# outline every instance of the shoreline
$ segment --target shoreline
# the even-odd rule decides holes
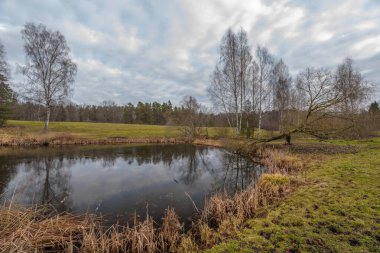
[[[96,218],[84,217],[75,217],[71,214],[58,214],[51,216],[39,216],[38,209],[32,210],[20,210],[4,206],[0,213],[4,213],[5,217],[12,217],[14,212],[19,215],[29,217],[20,221],[18,226],[9,231],[9,237],[0,238],[0,245],[6,248],[13,247],[7,242],[14,242],[21,239],[17,235],[30,234],[31,230],[37,227],[41,233],[41,238],[48,237],[53,233],[58,240],[49,245],[42,243],[34,248],[44,249],[51,246],[56,247],[63,245],[64,250],[73,246],[84,251],[88,242],[83,239],[74,242],[69,235],[78,234],[80,238],[90,238],[95,247],[95,251],[103,250],[100,245],[108,244],[108,248],[113,248],[115,245],[112,238],[122,238],[121,242],[122,248],[143,253],[135,248],[141,245],[149,251],[168,252],[175,252],[179,251],[192,252],[207,249],[218,244],[217,235],[230,232],[225,228],[232,226],[234,230],[238,229],[244,222],[253,217],[262,208],[277,202],[284,198],[297,187],[297,181],[293,178],[292,173],[300,170],[303,164],[281,151],[270,150],[265,148],[252,149],[237,140],[225,139],[196,139],[191,144],[233,149],[239,149],[251,157],[256,156],[263,165],[267,167],[267,171],[262,175],[257,184],[249,186],[244,191],[237,193],[233,196],[228,196],[224,193],[218,193],[210,197],[189,230],[185,232],[173,208],[167,209],[161,226],[155,227],[152,217],[148,216],[145,220],[137,221],[131,228],[115,226],[105,232],[100,233],[103,229],[102,225]],[[113,144],[132,143],[132,141],[144,141],[144,143],[170,143],[179,143],[177,138],[155,138],[133,139],[117,138],[109,142],[91,142],[91,144]],[[22,236],[22,240],[26,245],[37,244],[34,237],[26,238]],[[64,229],[64,234],[59,230],[52,230],[50,224],[58,225],[58,222]],[[61,146],[68,145],[69,141],[64,144],[53,142],[53,146]],[[79,230],[75,223],[83,224]],[[184,143],[183,138],[180,143]],[[2,243],[1,239],[6,239]]]
[[[0,147],[21,147],[44,146],[54,146],[52,147],[60,146],[73,145],[84,146],[114,144],[178,144],[189,143],[185,138],[177,137],[140,137],[136,138],[130,137],[113,137],[94,139],[83,138],[77,137],[73,135],[63,134],[58,134],[56,135],[40,135],[20,137],[0,137]]]

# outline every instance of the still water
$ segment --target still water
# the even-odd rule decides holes
[[[237,154],[217,148],[179,144],[177,145],[141,145],[85,147],[73,147],[1,150],[0,155],[0,191],[2,202],[12,200],[20,204],[27,205],[51,204],[59,211],[67,211],[80,214],[88,212],[100,215],[110,224],[115,222],[124,223],[128,222],[134,214],[144,217],[147,212],[159,223],[167,207],[173,207],[183,222],[188,223],[191,219],[195,212],[192,200],[199,209],[203,207],[205,199],[213,193],[220,191],[226,191],[231,194],[244,188],[251,183],[255,183],[265,168]]]

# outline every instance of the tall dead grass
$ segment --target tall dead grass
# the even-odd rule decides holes
[[[107,229],[103,227],[100,220],[90,215],[82,216],[76,216],[69,214],[47,216],[44,208],[37,209],[6,206],[0,207],[0,252],[100,252],[104,253],[127,252],[175,252],[181,242],[183,231],[182,226],[174,209],[168,208],[164,217],[163,222],[160,228],[155,228],[153,218],[148,215],[144,221],[138,221],[136,218],[132,227],[120,226],[116,224]]]
[[[165,144],[184,143],[187,141],[181,138],[157,137],[136,138],[118,137],[112,137],[100,139],[88,139],[77,136],[71,134],[63,133],[53,133],[51,134],[25,135],[23,136],[0,135],[0,146],[34,146],[75,145],[89,145],[112,144],[119,144],[142,143],[156,143]]]
[[[223,237],[230,237],[236,234],[241,225],[248,219],[255,217],[256,213],[267,206],[275,203],[285,196],[294,189],[298,182],[292,173],[302,169],[307,164],[298,158],[283,151],[268,149],[264,147],[260,147],[249,151],[243,149],[243,153],[247,153],[254,157],[259,159],[266,168],[266,172],[262,175],[256,184],[252,184],[244,190],[236,193],[232,197],[225,193],[218,193],[211,197],[206,203],[196,226],[195,227],[195,236],[201,243],[202,247],[207,247],[221,241]]]
[[[126,252],[197,252],[201,249],[207,248],[220,242],[223,238],[232,236],[237,233],[246,220],[255,216],[259,210],[278,201],[291,191],[296,181],[290,173],[294,170],[299,170],[304,165],[299,160],[281,151],[260,149],[253,152],[259,156],[263,163],[268,168],[267,173],[263,174],[257,183],[252,185],[246,189],[231,196],[226,193],[217,193],[207,200],[203,209],[189,231],[185,232],[174,209],[168,208],[165,213],[161,226],[157,226],[149,215],[142,221],[135,219],[131,227],[115,225],[108,228],[102,227],[102,221],[91,215],[81,216],[76,216],[69,214],[52,215],[44,209],[24,208],[4,205],[0,207],[0,252],[103,252],[107,253]]]

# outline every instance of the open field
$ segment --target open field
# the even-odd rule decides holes
[[[0,128],[0,145],[14,145],[19,146],[25,145],[58,144],[94,144],[117,143],[127,143],[168,142],[170,143],[183,141],[183,137],[181,134],[180,127],[176,126],[151,125],[133,124],[103,123],[81,122],[51,122],[49,125],[49,133],[44,133],[43,129],[45,123],[37,121],[23,121],[9,120],[4,128]],[[209,127],[204,131],[209,138],[230,137],[234,137],[234,129],[223,127]],[[268,137],[276,132],[262,130],[259,137]],[[257,129],[254,136],[257,136]]]
[[[311,142],[306,143],[298,141],[293,150],[305,159],[310,159],[312,165],[305,172],[298,175],[303,184],[284,201],[278,205],[266,208],[259,212],[255,218],[248,220],[240,231],[230,239],[208,251],[209,252],[380,252],[380,138],[350,141],[337,140],[319,144]],[[354,148],[350,152],[323,152],[329,147],[331,151],[336,145]],[[302,152],[302,148],[295,147],[307,147],[309,152]]]
[[[78,122],[51,122],[49,125],[49,132],[44,134],[43,129],[44,123],[35,121],[21,121],[9,120],[4,128],[0,128],[0,145],[37,145],[46,143],[53,144],[88,144],[111,143],[124,143],[169,142],[180,142],[182,138],[180,128],[176,126],[148,125],[130,124],[102,123]],[[211,137],[230,135],[233,131],[228,128],[211,127],[207,129],[208,136]]]
[[[105,123],[73,122],[51,122],[49,125],[49,132],[52,134],[71,134],[82,138],[93,139],[107,138],[124,137],[139,137],[143,138],[148,137],[175,137],[179,135],[178,127],[151,125],[127,124]],[[35,135],[42,134],[43,132],[44,123],[36,121],[18,121],[10,120],[6,122],[8,127],[4,130],[0,130],[9,135]]]

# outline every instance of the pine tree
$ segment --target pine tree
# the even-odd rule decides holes
[[[7,78],[2,74],[0,74],[0,127],[4,125],[6,121],[11,115],[12,103],[13,105],[14,100],[14,96],[13,92],[9,86],[7,82]]]

